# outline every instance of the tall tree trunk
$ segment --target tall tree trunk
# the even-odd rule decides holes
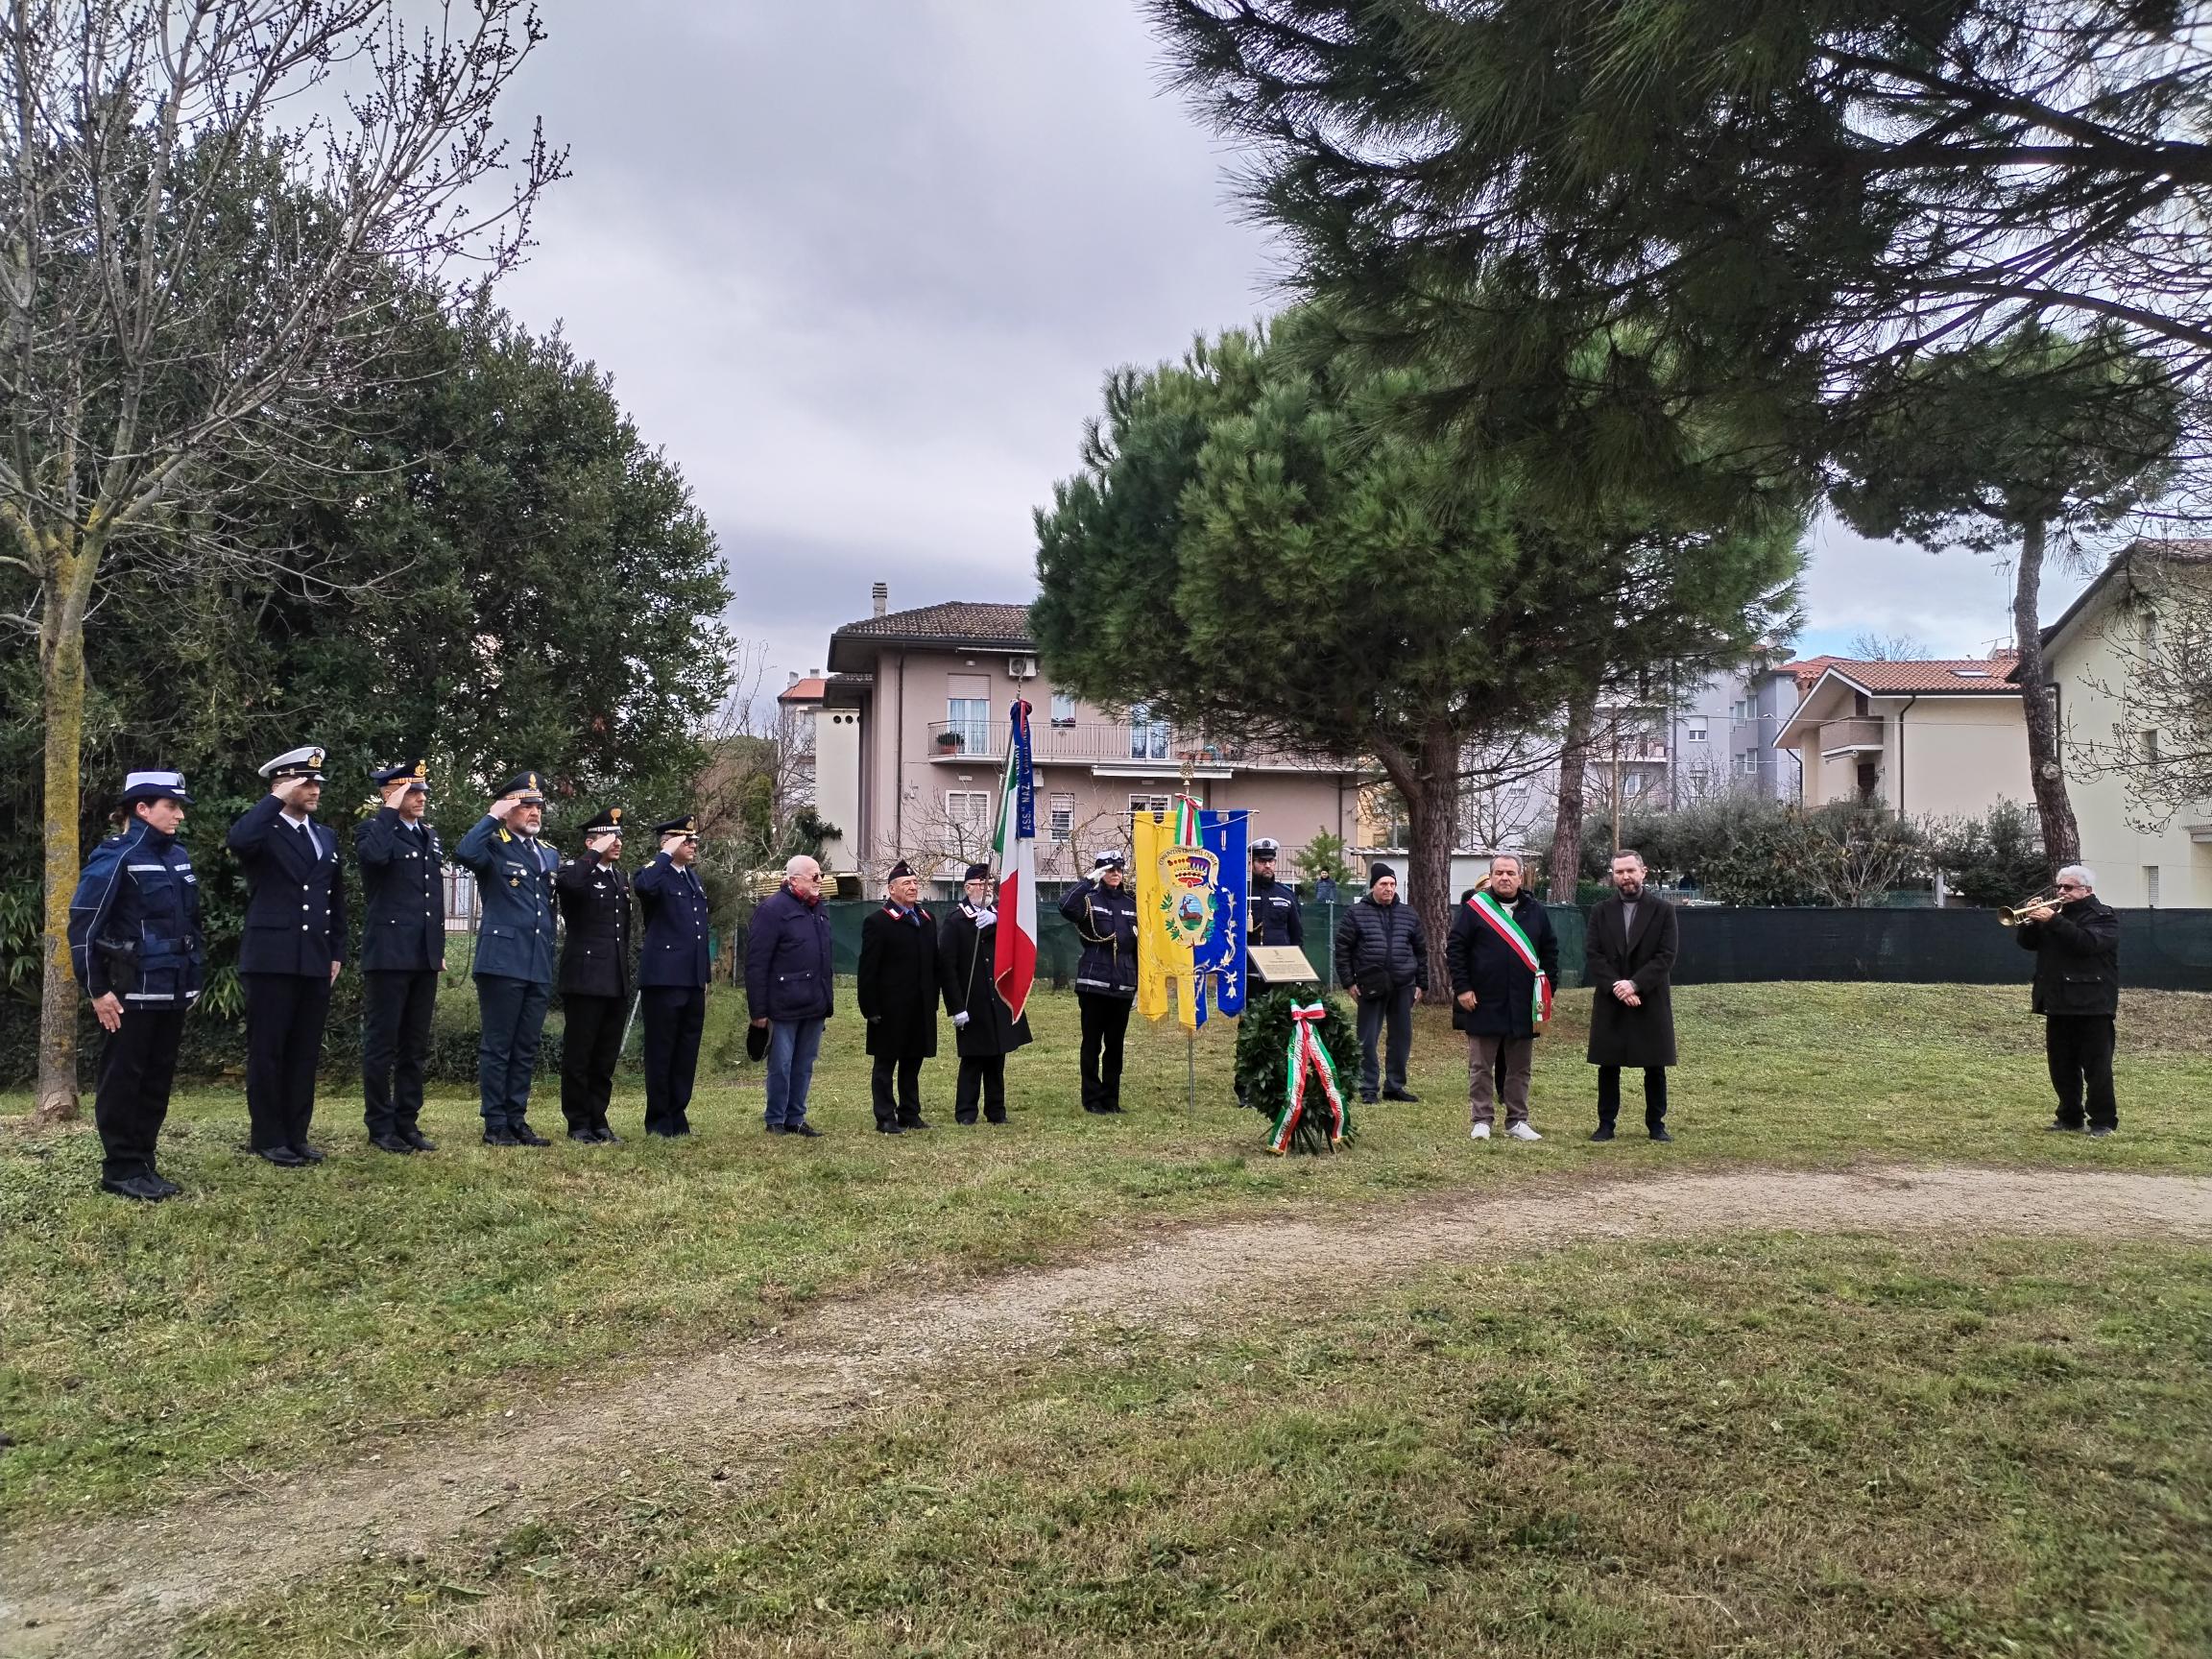
[[[2039,626],[2039,591],[2048,528],[2040,519],[2025,525],[2012,608],[2032,782],[2045,851],[2054,870],[2080,859],[2080,834],[2064,774],[2056,709],[2046,680]]]
[[[1551,902],[1564,904],[1574,902],[1579,878],[1584,794],[1596,699],[1595,691],[1572,704],[1561,757],[1554,822],[1554,830],[1548,876]]]
[[[79,1111],[76,1042],[79,990],[70,962],[67,934],[69,909],[81,865],[82,750],[85,690],[84,622],[97,551],[80,541],[71,551],[54,550],[41,620],[40,654],[41,703],[44,721],[42,841],[43,954],[36,1110],[42,1119],[66,1119]]]
[[[1455,899],[1451,891],[1451,854],[1457,822],[1461,747],[1456,731],[1443,727],[1425,733],[1413,777],[1399,785],[1407,806],[1408,825],[1408,862],[1400,895],[1412,905],[1427,938],[1430,995],[1439,995],[1446,982],[1444,949]]]

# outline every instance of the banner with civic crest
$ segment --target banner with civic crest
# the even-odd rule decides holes
[[[1205,811],[1200,816],[1200,839],[1214,862],[1214,927],[1194,950],[1194,966],[1199,981],[1195,1003],[1196,1023],[1205,1023],[1208,979],[1214,1007],[1224,1016],[1241,1016],[1246,1001],[1245,962],[1249,870],[1247,811]]]

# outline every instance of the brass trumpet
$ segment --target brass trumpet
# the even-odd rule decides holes
[[[2060,902],[2056,888],[2052,887],[2013,906],[1999,907],[1999,920],[2002,926],[2014,927],[2035,919],[2038,912],[2056,909]]]

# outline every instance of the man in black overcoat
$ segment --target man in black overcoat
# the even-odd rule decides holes
[[[872,1098],[877,1130],[887,1135],[931,1128],[922,1116],[919,1078],[923,1062],[937,1052],[938,926],[920,901],[920,879],[902,858],[891,867],[884,904],[863,920],[857,973],[857,998],[866,1026],[866,1051],[873,1057]]]
[[[2018,945],[2036,953],[2032,1008],[2046,1019],[2047,1065],[2058,1104],[2053,1131],[2086,1131],[2092,1138],[2107,1138],[2118,1126],[2112,1069],[2119,993],[2119,916],[2094,895],[2094,873],[2078,864],[2058,871],[2056,902],[2034,910],[2016,933]]]
[[[974,1124],[979,1100],[987,1122],[1005,1123],[1004,1056],[1032,1040],[1025,1017],[1016,1018],[997,989],[994,976],[997,917],[991,875],[987,865],[975,864],[967,867],[963,900],[954,905],[939,929],[938,965],[944,1002],[954,1025],[960,1066],[955,1097],[955,1122]]]
[[[1678,949],[1678,924],[1673,904],[1646,892],[1646,866],[1639,853],[1623,850],[1612,861],[1613,893],[1594,906],[1587,925],[1585,982],[1596,988],[1586,1059],[1599,1068],[1599,1126],[1590,1139],[1599,1142],[1613,1141],[1620,1107],[1622,1068],[1636,1067],[1644,1070],[1647,1129],[1652,1141],[1671,1141],[1665,1122],[1668,1101],[1666,1070],[1677,1062],[1671,1013],[1670,977]]]
[[[623,849],[622,807],[605,808],[582,827],[584,853],[556,869],[553,880],[565,929],[557,983],[563,999],[562,1106],[569,1139],[587,1144],[618,1142],[608,1119],[613,1083],[637,987],[633,946],[637,937],[630,883],[619,862]]]

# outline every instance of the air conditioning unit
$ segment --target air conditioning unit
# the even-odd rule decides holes
[[[1009,671],[1011,678],[1018,681],[1035,678],[1037,674],[1037,665],[1035,657],[1022,656],[1012,656],[1009,660]]]

